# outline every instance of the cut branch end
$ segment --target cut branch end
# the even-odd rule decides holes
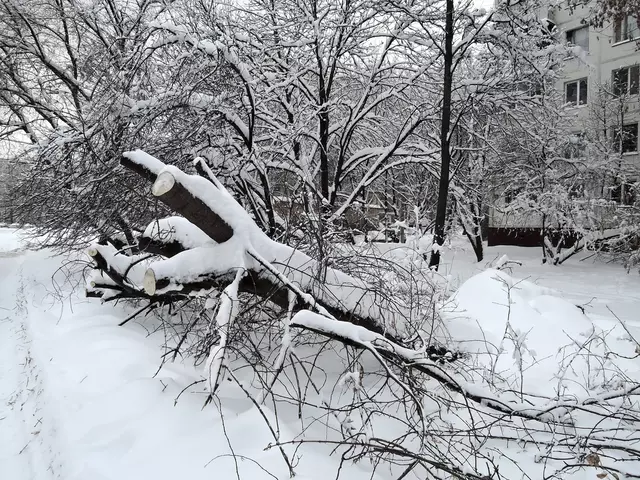
[[[152,187],[152,194],[157,197],[161,196],[169,192],[174,186],[176,182],[174,177],[171,173],[167,172],[161,172],[158,176]]]
[[[144,275],[143,280],[143,288],[145,292],[149,295],[154,295],[156,292],[156,277],[154,271],[151,269],[147,269]]]

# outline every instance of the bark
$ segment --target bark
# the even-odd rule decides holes
[[[444,75],[441,131],[440,135],[441,155],[441,164],[439,184],[438,199],[434,232],[434,241],[440,246],[444,244],[447,206],[451,157],[450,145],[451,113],[453,73],[454,0],[447,0],[446,5],[444,60]],[[440,262],[440,249],[436,249],[432,252],[429,262],[429,266],[437,270]]]
[[[221,290],[235,277],[233,272],[220,275],[203,276],[196,280],[188,283],[176,284],[169,278],[156,276],[152,269],[148,269],[145,276],[144,289],[147,296],[152,297],[159,291],[164,291],[164,295],[181,296],[186,297],[195,292],[214,289]],[[271,302],[282,309],[287,309],[289,305],[289,289],[284,285],[258,272],[249,271],[240,282],[238,292],[250,294]],[[325,310],[338,320],[354,324],[381,335],[395,342],[401,342],[401,340],[385,331],[375,319],[355,315],[349,311],[315,299],[315,304]],[[294,312],[311,307],[308,300],[301,296],[297,296]]]
[[[223,243],[233,237],[233,230],[229,224],[200,199],[195,197],[168,172],[162,172],[158,175],[124,156],[121,161],[122,165],[154,183],[152,193],[164,203],[193,223],[218,243]],[[143,297],[153,298],[157,292],[162,291],[162,295],[180,298],[197,291],[223,288],[231,281],[228,274],[218,275],[203,273],[200,277],[190,283],[176,284],[175,279],[160,277],[150,267],[145,275]],[[240,283],[239,291],[252,294],[269,301],[282,308],[288,308],[290,287],[264,269],[260,271],[249,271]],[[322,308],[339,320],[361,326],[397,342],[402,341],[389,332],[381,319],[354,313],[337,301],[331,302],[329,293],[322,298],[314,298],[315,304]],[[166,243],[154,238],[142,237],[139,241],[139,251],[172,257],[188,249],[175,240]],[[296,310],[310,307],[309,300],[303,295],[297,295]],[[106,262],[98,264],[98,268],[102,269],[106,267]],[[212,188],[216,188],[212,182]]]
[[[163,192],[154,192],[154,195],[169,207],[180,214],[199,227],[214,240],[219,243],[223,243],[231,238],[233,234],[232,228],[218,215],[213,211],[198,198],[194,197],[186,188],[179,183],[173,182],[170,188]],[[157,176],[149,170],[125,157],[121,157],[121,164],[151,182],[157,181]]]
[[[141,252],[159,255],[169,258],[174,256],[188,249],[179,242],[180,241],[174,240],[166,242],[156,238],[141,236],[138,240],[138,250]]]
[[[469,232],[463,225],[463,232],[467,237],[473,249],[474,253],[476,257],[476,261],[479,262],[483,260],[483,243],[482,238],[477,231],[473,232]]]

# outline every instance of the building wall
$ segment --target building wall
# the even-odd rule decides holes
[[[616,43],[614,39],[614,28],[612,24],[605,24],[603,28],[599,29],[589,26],[589,48],[588,52],[579,49],[575,57],[567,59],[564,68],[564,78],[558,82],[557,88],[563,92],[567,82],[584,78],[588,78],[588,96],[590,100],[587,105],[575,107],[577,116],[576,127],[580,128],[580,121],[585,119],[589,113],[589,103],[595,99],[600,88],[606,86],[610,88],[614,71],[621,68],[640,64],[640,49],[637,40],[629,40]],[[584,21],[589,16],[589,7],[583,6],[571,12],[567,8],[554,10],[549,13],[549,18],[556,24],[561,40],[566,39],[566,33],[574,29],[585,26]],[[624,123],[634,123],[640,121],[640,99],[635,95],[629,98],[625,103]],[[630,156],[629,162],[636,162],[640,159],[637,153]]]
[[[564,92],[566,83],[584,78],[588,78],[588,104],[573,107],[575,128],[576,133],[583,131],[588,124],[586,121],[590,114],[590,107],[602,86],[610,88],[614,70],[621,68],[640,64],[640,39],[623,41],[616,43],[614,39],[614,28],[612,24],[605,24],[602,29],[589,26],[589,49],[574,48],[574,55],[567,58],[564,68],[564,78],[557,83],[558,90]],[[545,18],[554,23],[560,39],[565,41],[567,32],[585,26],[585,20],[588,19],[590,6],[582,6],[572,11],[565,8],[545,9],[540,12],[540,19]],[[541,226],[541,216],[533,215],[519,217],[506,215],[492,207],[489,217],[490,228],[536,229]],[[623,110],[624,125],[638,123],[638,130],[640,134],[640,95],[633,95],[624,101]],[[636,152],[623,154],[621,170],[627,174],[630,181],[640,181],[640,155]],[[612,102],[618,101],[611,97]]]
[[[589,25],[589,51],[584,53],[582,58],[568,58],[564,70],[565,76],[564,80],[558,84],[558,88],[563,88],[566,81],[589,77],[589,93],[595,94],[599,86],[611,82],[613,71],[619,68],[640,63],[640,54],[637,41],[626,41],[615,43],[614,38],[613,25],[607,24],[600,30]],[[573,13],[566,9],[550,12],[550,19],[555,23],[562,40],[566,38],[566,32],[579,28],[583,26],[583,20],[588,18],[588,7],[577,8]],[[638,104],[634,101],[634,110],[638,113]]]

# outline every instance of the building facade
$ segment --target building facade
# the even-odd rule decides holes
[[[565,103],[573,114],[569,128],[576,137],[584,134],[585,130],[597,128],[602,129],[610,140],[616,159],[611,169],[614,174],[608,179],[609,185],[599,185],[599,190],[594,189],[593,195],[602,199],[600,207],[603,221],[615,214],[616,208],[623,208],[638,201],[640,193],[636,194],[636,183],[640,178],[639,134],[640,128],[640,29],[635,18],[626,17],[598,28],[589,25],[590,5],[583,6],[571,9],[566,5],[541,11],[540,18],[546,20],[558,39],[569,47],[570,54],[565,60],[562,79],[558,81],[556,88],[563,93]],[[509,199],[498,198],[489,213],[489,244],[539,245],[541,240],[542,214],[517,215],[506,213],[505,205]],[[594,121],[594,111],[610,117],[600,126]]]

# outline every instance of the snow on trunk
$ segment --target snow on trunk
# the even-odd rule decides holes
[[[244,272],[239,270],[236,274],[234,281],[225,288],[221,296],[217,314],[215,320],[217,327],[217,331],[220,338],[218,344],[213,346],[211,349],[205,365],[205,369],[208,374],[208,380],[209,390],[212,394],[216,392],[220,382],[220,375],[225,359],[229,331],[236,318],[238,311],[238,287]]]
[[[250,216],[226,189],[222,188],[210,171],[206,173],[210,178],[186,174],[176,167],[168,165],[140,150],[122,154],[132,168],[155,181],[151,192],[169,205],[179,210],[185,202],[191,200],[209,211],[205,215],[200,211],[194,213],[186,207],[181,209],[193,214],[189,220],[220,245],[203,247],[180,253],[171,259],[152,263],[149,268],[154,274],[147,274],[145,288],[148,292],[160,290],[151,285],[151,280],[168,280],[160,285],[164,292],[172,283],[178,291],[182,283],[234,271],[238,268],[245,268],[277,285],[283,283],[281,275],[303,292],[310,295],[333,315],[340,315],[357,323],[360,319],[380,333],[387,333],[394,337],[400,337],[406,332],[408,323],[412,320],[410,310],[393,298],[384,298],[365,282],[332,268],[322,268],[318,262],[301,251],[272,240],[257,226]],[[173,222],[174,237],[182,239],[194,236],[194,226],[184,222]],[[255,257],[246,257],[245,252],[257,252]],[[255,261],[256,256],[268,263],[269,269],[264,263]],[[231,233],[219,234],[227,227]],[[180,193],[180,198],[170,196]],[[212,228],[212,223],[219,227]]]

